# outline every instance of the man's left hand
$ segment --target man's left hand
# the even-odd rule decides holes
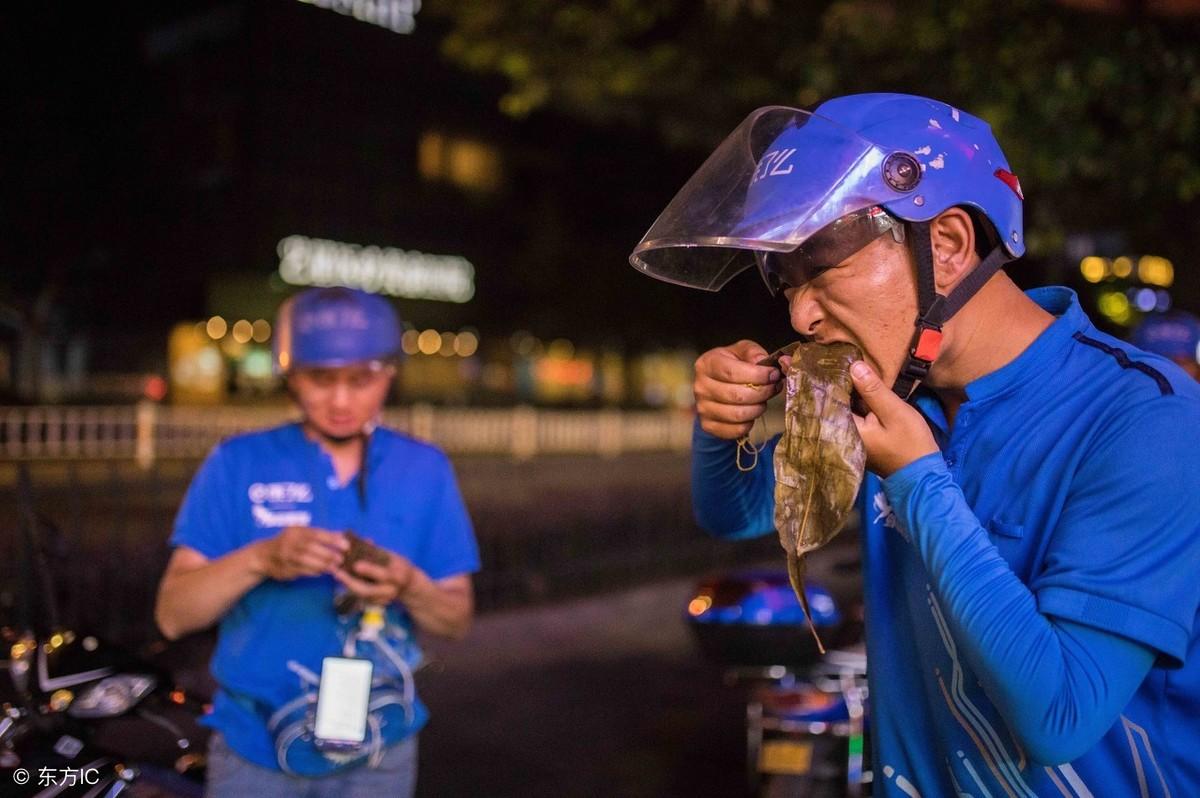
[[[354,594],[368,603],[377,604],[386,604],[402,598],[414,579],[415,567],[408,559],[390,551],[388,565],[380,565],[361,559],[353,565],[353,573],[339,567],[333,575]]]
[[[851,366],[851,377],[869,412],[863,417],[855,415],[854,419],[866,451],[868,469],[882,477],[886,477],[919,458],[939,451],[929,426],[920,412],[896,395],[864,361],[858,361]]]

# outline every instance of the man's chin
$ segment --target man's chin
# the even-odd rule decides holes
[[[310,422],[310,426],[319,434],[323,437],[331,441],[338,442],[345,442],[361,435],[362,431],[362,425],[346,424],[342,423],[336,424],[317,422]]]

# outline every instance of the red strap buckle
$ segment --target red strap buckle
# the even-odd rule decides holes
[[[912,352],[913,357],[930,364],[937,359],[942,339],[942,331],[931,328],[925,328],[920,331],[917,343]]]

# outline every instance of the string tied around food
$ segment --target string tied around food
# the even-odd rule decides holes
[[[737,448],[735,454],[735,463],[740,472],[746,472],[753,471],[758,464],[759,456],[767,447],[768,435],[764,416],[759,416],[748,433],[737,440]],[[757,444],[753,443],[751,439],[755,428],[761,428],[761,441]],[[743,455],[750,459],[748,464],[743,462]]]

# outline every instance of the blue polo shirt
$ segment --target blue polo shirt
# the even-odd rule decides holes
[[[1200,634],[1198,630],[1200,539],[1200,387],[1172,364],[1095,330],[1068,289],[1046,287],[1028,295],[1058,319],[1013,362],[971,383],[950,431],[940,405],[931,393],[916,400],[938,434],[941,451],[910,464],[882,482],[868,473],[861,496],[875,796],[1155,796],[1200,794]],[[771,468],[760,468],[737,484],[729,448],[698,431],[694,467],[697,515],[703,525],[719,533],[743,535],[770,530]],[[1080,707],[1090,707],[1088,718],[1071,716]]]
[[[296,423],[227,439],[214,449],[195,476],[177,516],[170,545],[191,547],[212,560],[294,525],[353,531],[408,559],[435,580],[479,570],[477,543],[449,461],[441,451],[381,426],[371,435],[365,457],[366,501],[360,501],[357,476],[344,486],[338,483],[331,458]],[[245,758],[264,767],[279,769],[274,748],[261,713],[254,706],[279,707],[302,692],[298,677],[286,667],[291,659],[319,674],[324,656],[340,655],[341,643],[333,600],[338,583],[330,575],[283,582],[267,580],[245,594],[222,619],[210,668],[220,688],[207,724],[222,732],[231,748]],[[422,727],[429,714],[418,700],[410,734]],[[403,611],[395,605],[388,609],[392,622],[412,625]]]

